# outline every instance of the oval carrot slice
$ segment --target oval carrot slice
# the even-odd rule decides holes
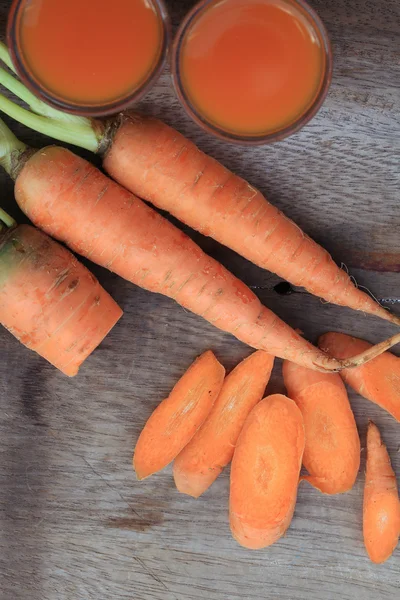
[[[356,424],[345,387],[338,374],[324,374],[300,367],[289,361],[284,361],[283,368],[284,381],[289,397],[293,399],[301,411],[304,419],[306,441],[303,459],[303,463],[310,474],[300,478],[308,482],[322,492],[328,494],[342,493],[351,489],[356,479],[360,463],[360,442]]]
[[[363,531],[365,547],[370,558],[374,563],[382,563],[390,557],[397,545],[400,533],[400,503],[396,479],[387,450],[381,439],[380,433],[376,425],[370,421],[367,433],[367,456],[363,511]]]
[[[354,389],[357,393],[378,405],[387,411],[400,422],[400,359],[388,351],[384,353],[361,366],[343,370],[340,374],[344,381]],[[361,339],[337,332],[328,332],[320,337],[318,342],[319,346],[332,356],[339,359],[351,357],[355,353],[363,352],[374,346]]]
[[[271,545],[283,535],[289,526],[293,515],[297,494],[298,482],[305,442],[303,418],[299,409],[293,401],[280,393],[267,397],[255,406],[248,418],[239,437],[231,465],[230,504],[230,525],[233,536],[242,546],[252,549],[258,549]]]
[[[250,411],[262,398],[271,373],[274,361],[274,357],[262,351],[257,351],[244,360],[226,377],[221,391],[205,422],[189,443],[180,453],[174,461],[174,478],[178,491],[198,498],[212,484],[232,458],[236,443],[244,423]]]
[[[207,417],[221,389],[224,380],[225,370],[211,351],[207,351],[197,358],[177,383],[168,397],[157,407],[148,420],[138,439],[133,458],[133,465],[138,479],[141,480],[162,469],[170,463],[188,443]]]

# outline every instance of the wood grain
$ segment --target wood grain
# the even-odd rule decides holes
[[[131,467],[132,448],[146,419],[195,356],[210,347],[230,370],[250,349],[183,310],[168,299],[142,291],[95,266],[95,273],[124,309],[126,314],[74,380],[69,380],[17,343],[6,331],[0,330],[0,600],[200,600],[355,600],[393,600],[398,597],[400,582],[399,548],[388,563],[378,567],[369,563],[362,545],[361,520],[364,454],[357,484],[350,493],[337,497],[325,497],[302,483],[294,520],[286,537],[267,551],[251,552],[240,548],[230,537],[227,518],[228,470],[199,501],[178,495],[169,470],[142,483],[136,483]],[[142,103],[143,110],[161,117],[197,142],[201,147],[259,187],[273,201],[352,270],[358,281],[396,309],[400,299],[400,211],[398,206],[400,183],[400,5],[398,0],[312,0],[331,34],[335,57],[334,80],[327,101],[317,117],[302,132],[274,146],[253,149],[230,146],[205,134],[188,119],[175,98],[167,71]],[[273,291],[278,279],[203,236],[191,233],[195,240],[256,290],[263,302],[312,340],[328,329],[343,330],[376,341],[394,332],[390,324],[321,302],[300,291],[282,296]],[[368,418],[373,418],[382,429],[398,477],[400,473],[399,426],[388,414],[352,393],[351,398],[363,445]],[[13,201],[12,184],[1,172],[2,202],[15,217],[24,219]],[[18,136],[31,145],[45,145],[49,140],[14,124]],[[175,26],[193,2],[178,0],[169,2]],[[283,391],[278,360],[268,391]],[[0,1],[0,26],[3,33],[9,2]]]

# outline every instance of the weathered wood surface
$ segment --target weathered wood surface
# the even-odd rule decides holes
[[[143,291],[94,266],[101,281],[126,311],[123,319],[85,365],[78,377],[70,381],[18,344],[6,331],[0,330],[0,598],[6,600],[199,600],[354,600],[382,600],[400,597],[400,549],[385,566],[375,567],[367,559],[362,545],[361,518],[364,454],[357,484],[349,494],[326,498],[305,484],[301,485],[294,520],[286,537],[267,551],[249,552],[237,546],[230,536],[227,520],[228,472],[224,473],[204,497],[196,501],[176,493],[169,470],[139,485],[131,469],[132,448],[147,417],[192,359],[205,348],[212,348],[229,370],[250,349],[176,306],[172,301]],[[197,141],[201,147],[246,177],[351,269],[360,284],[367,286],[380,298],[400,303],[400,123],[400,5],[398,0],[338,0],[313,0],[331,35],[336,60],[332,88],[323,109],[305,130],[276,146],[253,149],[232,147],[207,136],[189,121],[175,99],[167,72],[142,104],[145,110],[160,116]],[[332,328],[351,332],[375,341],[395,331],[386,323],[331,306],[300,292],[281,297],[272,289],[278,280],[210,240],[192,234],[201,245],[252,286],[267,305],[314,340],[319,333]],[[373,418],[383,430],[396,472],[400,477],[399,426],[388,414],[351,393],[351,399],[364,445],[367,418]],[[22,217],[13,202],[11,181],[1,172],[2,201],[16,218]],[[43,145],[45,138],[15,125],[14,129],[28,144]],[[178,0],[170,3],[175,25],[193,2]],[[269,391],[281,390],[280,364],[276,365]],[[9,2],[0,1],[2,32]]]

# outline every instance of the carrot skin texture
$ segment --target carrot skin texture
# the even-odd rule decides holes
[[[0,322],[24,345],[35,351],[68,376],[76,375],[81,364],[100,343],[122,315],[122,311],[90,272],[66,249],[40,231],[28,225],[20,225],[0,238]]]
[[[16,180],[15,197],[22,210],[38,227],[57,239],[62,241],[75,251],[145,289],[171,297],[184,307],[207,320],[215,326],[233,335],[250,346],[290,360],[299,361],[310,368],[335,369],[340,365],[306,341],[263,305],[252,291],[216,261],[207,255],[187,236],[139,199],[103,174],[90,163],[61,147],[49,147],[35,153],[24,165]]]
[[[389,352],[385,352],[364,365],[350,369],[344,369],[340,374],[344,381],[360,395],[377,404],[388,412],[400,422],[400,359]],[[342,333],[328,332],[319,338],[318,344],[329,354],[337,358],[347,358],[372,347],[372,344],[360,339]]]
[[[143,479],[167,466],[179,453],[191,439],[208,415],[221,389],[224,380],[225,370],[211,351],[207,351],[195,360],[174,387],[169,396],[159,404],[148,420],[140,435],[135,448],[133,460],[133,464],[138,480]]]
[[[187,446],[182,450],[175,460],[173,470],[176,487],[181,492],[197,498],[208,489],[225,467],[231,461],[236,443],[244,423],[250,411],[262,398],[271,373],[275,358],[263,351],[257,351],[238,364],[232,372],[226,377],[220,393],[206,420]]]
[[[397,545],[400,533],[400,503],[396,479],[387,450],[381,439],[379,431],[375,424],[370,421],[367,433],[367,456],[363,510],[363,531],[365,547],[372,562],[381,563],[387,560],[392,554]]]
[[[300,228],[265,199],[261,193],[213,159],[202,152],[190,141],[169,126],[154,118],[133,113],[124,116],[111,145],[104,157],[104,167],[111,177],[140,197],[167,211],[191,227],[229,247],[255,264],[277,274],[294,285],[304,287],[313,294],[333,303],[374,314],[390,321],[398,322],[395,317],[353,284],[348,274],[336,265],[329,253],[304,234]]]
[[[296,502],[298,482],[305,442],[304,426],[301,412],[293,401],[279,393],[264,399],[256,405],[248,417],[236,445],[231,467],[230,500],[230,525],[233,536],[239,544],[250,549],[259,549],[273,544],[284,534],[291,522]]]
[[[356,424],[344,384],[338,374],[324,374],[301,367],[288,361],[284,361],[283,368],[284,381],[288,396],[295,401],[303,415],[305,430],[305,448],[302,462],[310,474],[300,478],[306,481],[325,494],[334,494],[346,492],[352,488],[356,479],[360,464],[360,442]]]

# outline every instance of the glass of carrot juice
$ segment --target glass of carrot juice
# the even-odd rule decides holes
[[[246,144],[263,144],[280,140],[296,132],[314,116],[324,101],[330,84],[332,72],[332,55],[328,35],[319,17],[304,0],[202,0],[192,9],[181,24],[173,44],[171,60],[174,85],[178,96],[189,115],[206,130],[228,141]]]
[[[170,42],[170,27],[168,15],[163,0],[14,0],[9,13],[7,32],[8,44],[15,69],[25,84],[36,95],[53,107],[73,113],[96,116],[111,114],[125,109],[147,92],[162,70]]]

